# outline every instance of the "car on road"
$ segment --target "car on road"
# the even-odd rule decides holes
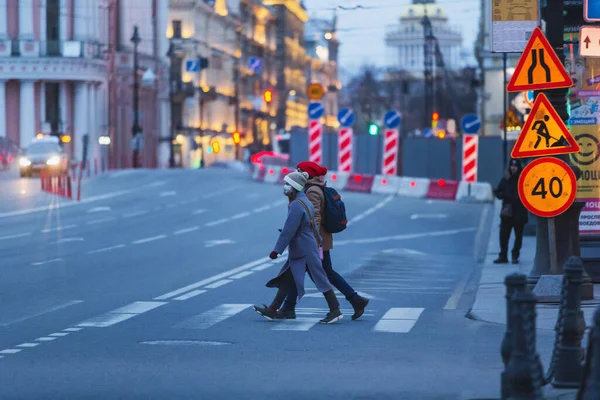
[[[46,137],[35,139],[23,153],[19,159],[20,173],[20,177],[31,177],[36,172],[38,173],[43,170],[48,170],[54,172],[67,172],[69,161],[68,157],[61,146],[57,137],[53,136],[46,136]]]

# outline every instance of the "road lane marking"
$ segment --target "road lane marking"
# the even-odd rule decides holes
[[[112,221],[117,219],[114,217],[105,217],[107,218],[102,218],[86,222],[87,225],[92,225],[107,222]]]
[[[73,224],[71,225],[69,225],[52,228],[47,228],[40,231],[43,233],[47,233],[59,231],[62,231],[74,228],[78,226]]]
[[[258,213],[261,212],[266,211],[272,208],[272,205],[267,205],[265,206],[264,206],[257,208],[251,211],[254,213]]]
[[[61,258],[58,258],[54,259],[37,262],[35,262],[30,265],[34,266],[39,266],[47,264],[52,263],[58,262],[64,260]]]
[[[25,233],[12,235],[0,237],[0,240],[6,240],[20,238],[24,237],[29,236],[33,233],[29,232],[27,233]]]
[[[90,251],[88,251],[88,254],[93,254],[100,253],[108,251],[122,248],[127,247],[123,244],[119,244],[117,245],[111,246],[94,250]]]
[[[371,238],[357,239],[344,240],[336,241],[337,246],[343,245],[356,244],[363,244],[384,242],[388,241],[397,240],[406,240],[415,239],[432,236],[441,236],[452,235],[461,233],[472,232],[476,230],[476,228],[463,228],[459,229],[427,232],[412,234],[407,234],[388,236]]]
[[[231,280],[223,279],[206,286],[204,287],[207,289],[214,289],[222,286],[231,282],[233,281]]]
[[[73,305],[78,304],[83,302],[83,300],[72,300],[74,301],[69,301],[44,310],[40,312],[25,316],[19,318],[5,323],[0,324],[0,327],[4,327],[12,325],[18,323],[49,313],[69,307]]]
[[[361,213],[356,216],[347,223],[347,226],[350,226],[352,224],[361,220],[375,211],[381,208],[391,201],[392,201],[395,196],[389,196],[382,200],[372,207]]]
[[[320,322],[320,318],[313,318],[299,317],[295,319],[290,319],[278,321],[276,325],[271,328],[271,330],[280,331],[307,331]]]
[[[202,199],[207,199],[218,196],[222,194],[230,192],[235,190],[242,185],[235,185],[224,189],[216,191],[206,195],[202,196]]]
[[[248,216],[252,214],[249,212],[244,212],[237,214],[229,218],[232,220],[243,218]]]
[[[208,211],[205,209],[198,209],[193,212],[193,215],[199,215],[204,213]]]
[[[269,262],[267,263],[266,263],[257,267],[253,268],[253,271],[262,271],[273,266],[273,263]]]
[[[65,332],[59,332],[55,333],[48,335],[50,337],[63,337],[69,335],[69,333]]]
[[[80,242],[85,241],[84,238],[78,237],[74,237],[72,238],[62,238],[55,242],[55,244],[70,242]]]
[[[176,196],[176,192],[174,191],[164,191],[160,193],[159,197]]]
[[[31,348],[39,346],[42,343],[23,343],[16,346],[18,347],[27,348]]]
[[[23,350],[21,349],[7,349],[0,351],[0,354],[14,354],[18,353]]]
[[[411,220],[422,219],[444,219],[448,217],[448,215],[446,214],[412,214],[410,217]]]
[[[100,212],[111,211],[111,207],[105,206],[101,207],[96,207],[92,208],[87,211],[88,214]]]
[[[177,235],[188,233],[195,231],[199,229],[199,226],[195,226],[193,227],[187,228],[176,231],[172,234]]]
[[[205,247],[209,248],[214,247],[219,245],[230,244],[235,244],[236,242],[229,239],[223,239],[221,240],[213,240],[205,241]]]
[[[229,221],[231,219],[227,218],[223,218],[225,219],[222,219],[206,223],[205,226],[210,227],[218,225]]]
[[[190,292],[189,292],[184,295],[175,298],[172,300],[176,300],[181,301],[189,299],[204,293],[208,291],[206,290],[194,290]]]
[[[236,268],[232,269],[186,286],[175,290],[160,296],[154,298],[154,300],[165,300],[173,297],[178,296],[189,291],[222,279],[238,273],[249,269],[261,264],[269,260],[268,256],[260,259],[253,261]]]
[[[76,325],[79,327],[97,327],[102,328],[111,326],[147,312],[168,303],[164,302],[138,301],[101,315],[88,319]]]
[[[57,339],[57,337],[39,337],[41,338],[37,338],[36,341],[45,342],[47,342],[52,341]]]
[[[123,214],[123,218],[129,218],[144,215],[149,213],[149,211],[147,210],[141,210],[143,211],[138,211],[130,213]]]
[[[84,328],[65,328],[67,329],[63,329],[63,331],[68,332],[77,332],[82,330]]]
[[[399,333],[406,333],[410,332],[418,320],[425,308],[390,308],[382,318],[377,323],[373,330],[378,332]]]
[[[158,240],[164,239],[168,236],[164,235],[158,235],[156,236],[142,239],[132,242],[132,244],[141,244],[150,242]]]
[[[255,272],[251,271],[245,271],[238,274],[232,276],[229,278],[236,279],[240,279],[247,276],[251,275]]]
[[[250,304],[222,304],[210,310],[186,320],[174,326],[174,328],[191,329],[207,329],[243,311],[253,305]]]

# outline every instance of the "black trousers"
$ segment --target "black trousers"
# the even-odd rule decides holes
[[[499,256],[502,258],[507,258],[509,242],[512,230],[514,230],[515,234],[515,238],[512,251],[512,257],[518,259],[519,257],[522,244],[523,235],[525,223],[516,223],[513,218],[501,218],[500,231],[500,252]]]

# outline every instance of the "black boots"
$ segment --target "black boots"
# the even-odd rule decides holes
[[[349,301],[354,309],[354,313],[350,319],[355,320],[361,317],[364,313],[365,309],[369,302],[369,299],[359,296],[361,295],[355,294]]]
[[[329,307],[329,311],[324,319],[320,320],[320,323],[326,324],[335,322],[341,320],[343,317],[341,312],[339,308],[340,306],[336,296],[333,290],[329,290],[328,292],[323,293]]]

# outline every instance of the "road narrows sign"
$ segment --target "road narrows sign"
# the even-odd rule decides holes
[[[533,157],[575,153],[580,151],[580,147],[545,95],[543,93],[538,95],[536,99],[530,114],[511,152],[511,157],[516,158],[526,158]]]
[[[572,80],[543,33],[540,28],[536,28],[531,36],[527,45],[521,56],[507,87],[507,92],[516,92],[530,90],[538,90],[562,88],[567,88],[573,85]]]
[[[523,170],[519,178],[518,185],[518,191],[520,199],[528,210],[535,215],[542,217],[554,217],[559,215],[566,211],[571,205],[576,197],[577,189],[577,180],[575,175],[571,168],[564,162],[555,158],[539,158],[528,164]]]

